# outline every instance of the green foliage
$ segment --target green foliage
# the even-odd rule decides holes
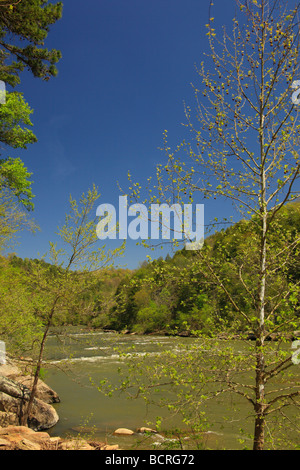
[[[10,190],[12,195],[16,196],[19,202],[21,202],[26,209],[29,210],[33,209],[34,207],[32,200],[34,196],[31,187],[32,183],[29,179],[31,175],[26,168],[23,163],[19,158],[13,159],[9,158],[0,160],[0,188],[6,188]]]
[[[189,437],[198,436],[198,443],[205,441],[205,431],[216,432],[215,438],[220,446],[224,445],[227,433],[231,435],[231,439],[239,435],[245,438],[244,445],[248,445],[252,430],[251,420],[255,398],[254,376],[256,371],[253,365],[256,356],[255,341],[231,340],[201,337],[186,340],[177,338],[173,346],[167,349],[162,341],[160,345],[155,337],[155,349],[159,354],[138,354],[133,348],[128,350],[128,354],[123,354],[119,370],[120,378],[119,383],[110,384],[106,381],[100,383],[99,389],[108,394],[124,392],[131,399],[143,399],[150,410],[152,405],[156,413],[159,406],[161,415],[156,424],[160,432],[169,427],[173,417],[182,417],[180,433]],[[299,368],[284,370],[279,380],[277,373],[277,361],[283,360],[285,365],[290,364],[290,343],[286,344],[279,353],[278,343],[267,342],[265,354],[269,380],[267,392],[269,402],[268,409],[271,417],[269,422],[265,445],[266,449],[292,449],[297,447],[297,429],[294,425],[300,417],[294,407],[299,387]],[[277,393],[282,395],[282,400],[286,399],[286,393],[294,393],[293,398],[286,401],[283,410]],[[187,450],[190,443],[189,439],[182,449]],[[167,449],[171,448],[167,442]]]
[[[61,53],[55,49],[49,50],[43,46],[48,35],[50,25],[52,25],[60,19],[62,15],[62,3],[59,2],[55,4],[47,0],[23,0],[15,3],[11,7],[9,2],[4,5],[0,5],[0,79],[9,85],[14,86],[20,82],[20,73],[25,67],[29,69],[35,77],[47,79],[57,74],[56,64],[61,57]]]
[[[112,250],[108,250],[100,244],[96,234],[96,222],[94,214],[94,205],[99,197],[98,190],[94,187],[84,194],[78,202],[70,197],[70,211],[66,216],[65,224],[60,228],[59,233],[62,247],[58,249],[56,244],[50,242],[49,263],[43,258],[39,260],[21,259],[13,255],[3,261],[2,274],[8,285],[15,289],[22,305],[26,304],[24,315],[30,311],[29,318],[33,318],[42,326],[48,330],[52,326],[71,324],[76,325],[97,325],[106,326],[108,312],[114,303],[113,296],[120,281],[127,271],[112,269],[111,265],[116,257],[122,254],[123,246]],[[7,307],[15,297],[6,296],[3,290],[3,309],[3,318],[7,309],[18,314],[13,302],[11,307]],[[7,336],[11,330],[7,325]],[[1,224],[0,226],[0,244],[1,242]],[[14,329],[10,332],[14,336]]]
[[[9,243],[19,230],[25,227],[33,228],[34,224],[28,218],[22,209],[19,208],[18,203],[21,203],[25,209],[29,211],[34,208],[33,199],[31,175],[26,168],[20,158],[0,158],[0,211],[1,215],[0,224],[0,250]],[[1,154],[6,147],[26,149],[27,145],[37,141],[36,137],[28,127],[32,125],[30,118],[32,111],[24,100],[22,94],[18,93],[7,94],[6,104],[0,105],[0,142],[2,143]]]
[[[256,315],[257,285],[256,265],[259,261],[258,230],[257,220],[254,216],[250,221],[243,220],[231,227],[216,233],[207,238],[200,258],[198,252],[177,251],[173,257],[144,264],[129,277],[121,282],[116,293],[116,303],[112,310],[110,327],[118,330],[127,329],[142,332],[159,332],[216,335],[225,331],[235,333],[242,332],[246,334],[256,329],[258,320]],[[270,232],[273,242],[268,255],[270,270],[266,295],[266,312],[271,315],[275,307],[277,311],[274,322],[269,319],[268,330],[287,331],[299,328],[299,296],[298,289],[300,253],[295,245],[300,233],[300,204],[295,202],[286,206],[282,212],[277,214]],[[226,290],[238,308],[244,312],[244,316],[239,316],[218,282],[220,277]],[[290,289],[290,295],[280,299],[279,292],[285,292],[286,287]],[[214,266],[214,278],[208,266]]]
[[[36,137],[28,127],[32,125],[30,118],[32,111],[28,105],[24,100],[22,94],[14,92],[7,94],[6,104],[0,105],[0,141],[3,145],[2,154],[4,148],[8,147],[26,149],[28,144],[31,144],[37,141]],[[13,159],[9,157],[0,159],[0,188],[8,188],[20,203],[21,202],[26,209],[30,210],[34,207],[32,202],[33,196],[31,187],[32,183],[29,179],[31,175],[26,168],[20,158]]]
[[[20,74],[26,68],[30,70],[34,76],[47,80],[57,74],[56,64],[62,55],[59,51],[45,49],[44,44],[49,32],[49,27],[62,17],[62,2],[54,4],[46,0],[22,0],[17,2],[0,4],[0,80],[13,87],[20,83]],[[18,92],[6,92],[6,103],[0,105],[0,130],[1,154],[3,154],[3,148],[9,147],[22,149],[26,149],[28,145],[37,141],[36,137],[28,126],[32,126],[30,118],[32,111],[24,99],[22,94]],[[8,188],[27,209],[33,209],[30,175],[20,159],[2,158],[0,162],[0,188]]]
[[[35,313],[33,306],[38,305],[38,298],[35,292],[28,285],[28,278],[25,270],[20,270],[18,266],[9,259],[0,258],[0,336],[7,344],[7,349],[10,354],[23,354],[26,352],[32,351],[36,344],[36,341],[41,339],[42,331],[42,325],[40,320]]]
[[[148,306],[143,308],[138,311],[135,330],[138,332],[143,334],[146,333],[158,331],[158,332],[163,331],[170,321],[170,313],[166,305],[158,305],[154,302],[152,300]]]
[[[224,29],[219,36],[214,26],[211,1],[207,36],[210,48],[206,64],[203,60],[197,69],[198,83],[193,87],[196,99],[194,109],[185,106],[187,135],[173,150],[169,146],[165,130],[163,148],[166,158],[165,163],[157,166],[156,183],[151,182],[148,199],[152,202],[179,204],[213,198],[230,202],[241,214],[244,220],[226,234],[219,234],[215,243],[206,245],[205,250],[198,250],[194,271],[197,275],[201,274],[214,293],[217,300],[217,310],[213,318],[243,331],[253,331],[256,350],[253,358],[255,399],[251,401],[255,415],[253,449],[263,451],[270,403],[266,389],[271,376],[266,371],[266,340],[270,336],[299,326],[299,286],[295,279],[296,275],[292,258],[299,260],[299,233],[283,226],[285,205],[300,196],[296,185],[300,172],[299,147],[299,107],[292,98],[293,81],[298,79],[300,71],[298,29],[299,5],[290,7],[290,1],[238,0],[239,7],[233,20],[231,33]],[[135,200],[141,198],[141,186],[136,182],[129,187]],[[275,371],[285,371],[286,361],[278,360]],[[285,404],[292,396],[299,397],[299,390],[294,395],[288,394],[280,398]]]
[[[21,93],[14,92],[6,94],[6,103],[0,106],[0,141],[5,145],[14,148],[19,148],[26,149],[28,144],[36,142],[37,140],[32,131],[24,126],[32,126],[30,116],[33,112],[25,101]]]
[[[19,232],[23,230],[28,230],[34,233],[38,228],[32,219],[29,217],[28,212],[22,209],[9,190],[3,187],[0,191],[0,253],[5,249],[12,248],[16,241]]]
[[[82,270],[73,269],[67,274],[67,265],[63,266],[54,255],[55,264],[47,263],[43,260],[23,260],[14,256],[10,257],[10,264],[31,279],[34,293],[37,288],[35,279],[44,280],[48,286],[57,284],[58,288],[62,288],[60,277],[66,277],[70,298],[59,311],[55,318],[55,325],[84,325],[95,328],[113,329],[118,331],[127,330],[140,333],[159,333],[215,336],[224,333],[248,333],[253,331],[257,321],[254,301],[249,298],[240,282],[238,266],[242,258],[244,263],[243,278],[249,288],[256,292],[256,282],[253,271],[257,247],[254,235],[256,225],[254,219],[251,223],[243,221],[227,229],[210,236],[203,249],[213,265],[218,276],[222,276],[223,281],[233,299],[252,321],[248,323],[244,318],[240,318],[229,303],[227,297],[210,275],[205,260],[199,260],[196,254],[180,250],[171,258],[145,263],[135,271],[105,267],[106,262],[101,263],[103,269],[99,271],[87,270],[83,276]],[[267,312],[271,312],[276,303],[278,291],[289,285],[292,294],[279,305],[275,318],[268,325],[269,330],[287,332],[300,329],[300,317],[298,312],[299,300],[298,290],[300,255],[296,249],[287,257],[284,249],[287,244],[296,239],[300,232],[300,203],[294,203],[287,206],[276,219],[276,228],[274,232],[277,248],[285,253],[285,263],[274,274],[268,288]],[[73,216],[67,216],[67,228],[63,228],[64,238],[70,247],[75,238],[72,232],[83,213],[72,201]],[[45,303],[40,312],[45,311],[49,298],[45,295]],[[75,255],[72,249],[67,251],[69,260]],[[82,253],[78,245],[75,253]],[[63,256],[62,251],[56,255]],[[95,234],[91,233],[92,240]]]

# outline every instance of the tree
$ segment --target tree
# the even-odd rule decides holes
[[[56,64],[61,57],[60,51],[46,49],[44,45],[49,31],[49,27],[60,19],[62,15],[62,2],[54,4],[46,0],[33,0],[5,1],[1,0],[0,5],[0,80],[13,87],[20,83],[20,74],[26,68],[36,77],[46,80],[57,74]],[[27,149],[27,145],[37,141],[36,137],[27,126],[32,126],[30,119],[32,111],[24,99],[21,93],[15,92],[6,94],[6,103],[0,106],[0,142],[6,147]],[[0,186],[4,185],[2,177],[4,175],[4,182],[18,197],[23,196],[22,201],[27,209],[33,208],[30,185],[27,179],[28,175],[19,159],[13,160],[9,158],[0,160]]]
[[[30,116],[33,112],[25,101],[21,93],[14,92],[6,94],[6,103],[0,107],[0,142],[2,143],[1,147],[8,146],[15,149],[18,148],[26,149],[28,144],[31,144],[37,141],[37,140],[31,130],[24,126],[32,126]]]
[[[299,399],[299,386],[289,393],[282,387],[275,398],[267,387],[277,375],[293,366],[292,355],[273,357],[267,353],[269,335],[299,325],[299,281],[291,282],[290,273],[293,257],[299,256],[299,232],[294,233],[290,239],[282,239],[277,222],[287,203],[294,200],[300,194],[296,190],[300,167],[299,146],[299,108],[293,94],[299,74],[299,6],[289,9],[289,2],[276,0],[237,0],[239,10],[233,20],[233,27],[231,36],[225,28],[221,40],[214,27],[212,12],[207,26],[210,51],[209,59],[212,70],[206,69],[204,61],[197,71],[201,83],[194,87],[196,101],[195,115],[188,105],[185,110],[189,135],[173,152],[168,145],[166,132],[164,141],[167,163],[157,167],[157,201],[192,202],[202,194],[203,200],[223,198],[234,204],[241,212],[246,221],[251,219],[254,227],[245,242],[244,256],[238,260],[238,265],[228,263],[228,245],[219,247],[219,259],[207,257],[204,249],[197,252],[199,272],[210,276],[210,280],[227,297],[227,302],[255,337],[255,374],[254,383],[247,387],[252,391],[250,395],[228,379],[227,384],[231,390],[244,396],[253,407],[255,418],[253,450],[263,450],[265,443],[265,425],[268,417]],[[240,302],[240,296],[230,290],[230,279],[234,275],[238,280],[246,302]],[[285,272],[287,281],[283,283],[280,275]]]
[[[6,93],[6,103],[0,106],[0,130],[1,154],[7,147],[26,149],[28,145],[36,142],[37,138],[27,126],[32,126],[30,116],[33,112],[25,101],[21,93]],[[0,188],[4,188],[9,189],[19,202],[28,210],[34,209],[32,201],[33,197],[31,187],[31,183],[29,179],[31,175],[26,168],[20,158],[14,158],[9,157],[0,159]]]
[[[20,73],[27,67],[34,76],[46,80],[57,74],[56,64],[61,56],[60,51],[43,48],[49,31],[49,26],[55,23],[62,15],[62,3],[53,4],[45,0],[32,0],[6,1],[0,0],[0,81],[13,87],[20,83]],[[33,202],[32,183],[29,179],[31,175],[19,158],[6,157],[0,159],[0,181],[1,203],[1,243],[3,247],[4,233],[6,240],[10,239],[20,221],[30,224],[23,210],[17,207],[15,200],[22,204],[25,209],[30,210],[34,208]],[[26,149],[28,145],[38,140],[28,126],[32,126],[30,118],[32,111],[24,99],[22,94],[18,92],[5,92],[6,96],[5,104],[0,104],[0,132],[1,154],[10,147],[16,149]],[[11,198],[11,206],[7,205],[8,197],[7,189],[15,199]],[[11,226],[5,226],[8,221],[13,222]]]
[[[22,230],[29,230],[34,233],[38,228],[32,219],[28,218],[28,212],[21,208],[19,203],[15,199],[11,192],[4,188],[0,189],[0,254],[5,249],[12,247],[18,233]]]
[[[28,228],[33,229],[35,225],[29,218],[25,211],[31,211],[34,207],[33,201],[32,184],[30,180],[31,175],[26,168],[20,158],[5,157],[0,159],[0,250],[7,246],[18,231],[24,228]],[[31,126],[30,115],[32,111],[24,100],[22,94],[14,92],[6,95],[6,103],[0,106],[0,133],[1,153],[8,147],[26,149],[28,144],[34,143],[37,139],[30,129],[24,126]]]
[[[23,163],[19,158],[13,159],[9,158],[7,159],[0,160],[0,188],[2,188],[10,191],[11,195],[17,199],[27,210],[31,210],[34,206],[32,200],[34,196],[32,192],[31,186],[32,182],[28,179],[31,175],[26,168]]]
[[[54,4],[46,0],[22,0],[20,1],[1,1],[0,6],[0,80],[14,87],[20,82],[20,72],[27,68],[31,71],[34,76],[46,80],[57,74],[56,64],[61,57],[60,51],[54,49],[50,50],[44,47],[45,41],[48,35],[49,27],[60,19],[62,15],[62,2]]]
[[[95,288],[102,276],[106,275],[105,268],[111,265],[116,257],[122,254],[124,245],[114,250],[107,250],[105,246],[96,247],[99,242],[96,232],[96,221],[93,215],[94,205],[100,196],[95,186],[86,193],[82,195],[79,202],[70,197],[70,211],[66,216],[64,225],[58,231],[63,247],[58,249],[56,244],[50,242],[50,254],[51,264],[34,263],[28,273],[28,284],[32,290],[32,294],[35,300],[34,305],[35,314],[42,322],[43,330],[30,398],[28,403],[20,420],[20,424],[27,425],[37,386],[39,376],[42,365],[45,347],[50,328],[53,326],[56,316],[62,316],[73,308],[84,293],[88,293]]]
[[[10,257],[4,258],[0,257],[0,336],[7,344],[7,348],[12,355],[23,355],[29,352],[31,353],[37,340],[41,341],[42,325],[40,319],[36,316],[33,307],[33,295],[28,286],[28,280],[26,271],[12,264]]]
[[[0,251],[9,244],[17,232],[24,228],[34,229],[36,226],[26,213],[34,208],[33,199],[31,175],[20,158],[15,158],[7,157],[5,158],[0,158]],[[30,129],[23,126],[31,126],[32,124],[29,117],[32,112],[20,93],[11,93],[7,95],[6,105],[0,105],[0,140],[3,144],[1,150],[5,147],[20,148],[27,148],[27,145],[36,142],[37,139]]]

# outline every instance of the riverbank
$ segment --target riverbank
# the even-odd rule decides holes
[[[19,418],[18,413],[21,406],[18,402],[26,399],[29,395],[33,379],[30,375],[26,375],[25,371],[20,369],[15,361],[9,361],[10,364],[0,365],[0,450],[96,450],[119,450],[119,445],[109,445],[108,443],[95,440],[87,440],[80,437],[65,438],[57,437],[52,437],[45,430],[50,428],[58,422],[59,418],[51,404],[60,403],[59,395],[41,380],[38,383],[36,403],[35,404],[34,416],[29,418],[29,427],[22,426],[18,425]],[[50,408],[57,418],[53,423],[49,421],[49,412]],[[31,429],[32,424],[35,429]],[[36,409],[40,407],[39,411]],[[22,398],[18,395],[21,394]]]
[[[140,334],[134,331],[130,330],[123,330],[119,331],[115,330],[107,330],[103,330],[99,330],[107,333],[112,333],[122,335],[151,337],[152,336],[170,337],[187,338],[197,338],[202,335],[198,332],[194,332],[190,330],[180,331],[157,331]],[[216,335],[216,339],[223,340],[241,340],[254,341],[256,340],[256,336],[254,332],[236,333],[231,333],[223,332]],[[300,339],[300,330],[297,330],[289,332],[283,333],[278,332],[268,334],[265,339],[267,341],[278,341],[282,340],[289,341],[295,341]],[[87,331],[91,331],[95,332],[100,331],[95,329],[91,330],[87,329]]]
[[[74,450],[84,451],[103,450],[119,450],[119,445],[108,445],[107,443],[88,440],[85,440],[81,438],[63,439],[59,437],[51,437],[47,432],[36,432],[27,427],[19,426],[9,426],[4,428],[0,428],[0,450],[9,451],[21,450],[25,451],[50,450],[61,450],[65,451]]]
[[[180,413],[170,413],[165,406],[159,406],[156,396],[152,396],[154,402],[149,405],[139,398],[129,399],[126,393],[113,393],[109,396],[97,388],[105,380],[114,387],[120,383],[120,370],[126,373],[126,367],[135,362],[141,364],[145,357],[147,363],[157,363],[161,354],[172,352],[180,358],[183,351],[194,351],[203,341],[199,338],[181,338],[166,336],[120,334],[77,327],[65,332],[59,330],[49,337],[47,345],[47,355],[43,371],[43,378],[49,387],[59,393],[60,402],[53,404],[60,418],[56,425],[47,431],[51,437],[68,440],[78,440],[83,439],[111,445],[119,445],[120,450],[167,449],[183,446],[195,449],[197,445],[214,449],[223,448],[231,450],[247,447],[251,448],[252,442],[247,439],[245,444],[245,435],[249,436],[253,430],[248,403],[238,396],[233,404],[226,397],[209,404],[210,408],[205,410],[210,422],[202,427],[208,431],[200,436],[197,443],[184,427],[178,438],[174,433],[175,429],[182,429],[182,419]],[[225,339],[219,342],[220,350],[229,347],[238,355],[247,355],[255,346],[252,341],[237,341],[229,342]],[[140,434],[135,431],[141,426],[150,426],[158,429],[158,433],[150,435]],[[126,436],[114,436],[114,430],[119,427],[134,430],[134,434]],[[268,343],[268,350],[273,351],[277,350],[277,344]],[[287,352],[291,349],[291,345],[287,343],[283,345]],[[291,434],[291,439],[297,442],[297,435]],[[289,378],[286,385],[293,386]],[[157,416],[162,421],[158,427]],[[299,376],[297,367],[293,372]],[[167,390],[162,390],[162,399]]]

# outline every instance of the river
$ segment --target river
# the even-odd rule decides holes
[[[59,394],[61,402],[54,405],[60,418],[59,423],[49,431],[52,436],[70,437],[79,435],[90,439],[106,441],[110,444],[119,444],[122,449],[138,448],[145,449],[170,447],[176,443],[174,435],[169,436],[164,432],[145,437],[142,433],[124,437],[112,435],[115,429],[125,427],[133,430],[145,426],[153,428],[157,417],[166,417],[162,424],[162,431],[170,430],[176,427],[181,429],[183,425],[179,416],[171,418],[167,409],[152,405],[148,407],[142,399],[130,399],[123,393],[115,393],[110,398],[99,391],[97,385],[106,378],[114,385],[119,384],[120,376],[118,370],[123,368],[126,357],[119,354],[134,346],[134,356],[142,359],[145,355],[156,358],[163,350],[176,351],[179,344],[188,345],[198,340],[192,338],[128,335],[122,335],[111,332],[89,332],[78,329],[72,329],[71,335],[59,334],[48,336],[46,352],[47,364],[43,370],[45,382]],[[204,448],[219,449],[240,449],[252,447],[251,434],[253,430],[253,419],[250,407],[244,398],[233,395],[227,396],[226,401],[222,398],[214,402],[207,411],[209,426],[202,435],[200,446]],[[197,445],[187,433],[181,440],[182,444],[195,449]],[[239,349],[243,348],[242,344],[236,344]],[[295,440],[300,438],[295,435]]]

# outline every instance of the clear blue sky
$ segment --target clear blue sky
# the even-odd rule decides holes
[[[94,183],[98,186],[102,196],[100,203],[117,204],[119,193],[117,182],[127,188],[127,170],[141,183],[154,174],[156,163],[163,162],[164,154],[157,149],[161,146],[163,130],[167,129],[171,143],[179,143],[184,119],[183,101],[193,105],[193,93],[190,83],[196,81],[195,64],[199,65],[208,46],[205,26],[209,16],[209,0],[84,0],[65,0],[63,18],[51,28],[46,46],[61,49],[63,57],[58,66],[59,76],[45,83],[24,72],[22,82],[19,88],[34,111],[32,119],[38,142],[18,154],[33,174],[35,201],[34,216],[42,231],[34,236],[26,233],[21,236],[19,245],[15,250],[19,256],[33,258],[44,254],[48,249],[49,240],[54,241],[56,228],[63,223],[69,196],[78,197]],[[235,9],[235,0],[215,0],[214,15],[217,23],[230,25]],[[147,252],[130,242],[123,262],[133,269],[146,257]],[[206,218],[219,216],[223,209],[218,201],[206,207]]]

